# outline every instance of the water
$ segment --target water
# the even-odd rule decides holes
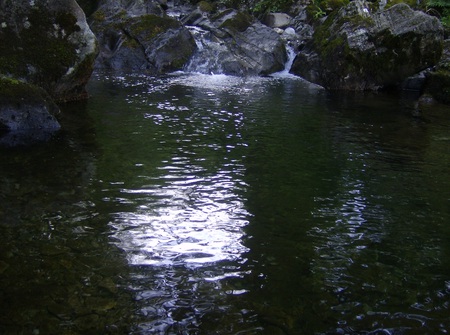
[[[450,127],[448,106],[423,107],[418,113],[409,97],[378,94],[332,95],[297,78],[238,78],[220,75],[189,75],[181,73],[161,78],[96,75],[88,88],[92,97],[87,103],[67,105],[61,121],[65,130],[50,142],[29,148],[1,149],[0,172],[0,334],[447,334],[450,330]]]

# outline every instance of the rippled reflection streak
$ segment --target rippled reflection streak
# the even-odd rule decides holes
[[[249,250],[242,244],[243,227],[247,225],[249,214],[243,206],[242,192],[247,186],[242,178],[245,170],[240,150],[245,150],[246,146],[242,138],[243,114],[236,110],[230,112],[223,107],[234,108],[220,92],[230,87],[215,78],[215,85],[206,90],[202,87],[198,93],[195,88],[189,92],[193,101],[186,107],[186,89],[180,92],[184,97],[179,97],[175,87],[170,99],[156,102],[146,101],[150,109],[143,114],[144,120],[157,126],[154,138],[158,143],[157,148],[164,157],[152,173],[140,175],[134,187],[121,186],[116,202],[127,201],[133,204],[134,210],[116,212],[111,223],[118,246],[126,252],[129,262],[135,269],[135,280],[130,287],[135,293],[143,319],[138,323],[144,332],[151,331],[157,333],[184,331],[198,327],[200,320],[203,325],[213,322],[210,328],[215,327],[215,318],[222,318],[228,306],[223,300],[228,295],[237,295],[245,293],[245,289],[225,288],[227,278],[241,278],[245,273],[239,268],[243,254]]]

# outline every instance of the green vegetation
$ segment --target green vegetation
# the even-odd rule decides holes
[[[448,0],[428,0],[427,2],[428,12],[437,12],[443,24],[445,27],[450,28],[450,1]]]
[[[290,8],[298,1],[295,0],[219,0],[210,2],[217,3],[233,8],[245,9],[257,15],[263,14],[269,12],[289,12]],[[387,2],[386,9],[400,3],[405,3],[414,9],[426,11],[430,14],[439,17],[444,26],[450,27],[450,0],[425,0],[425,2],[419,2],[416,0],[388,0]],[[352,0],[312,0],[307,7],[308,15],[313,19],[317,19],[326,15],[348,4]],[[377,7],[377,2],[372,6]]]
[[[39,103],[48,98],[47,93],[42,89],[38,87],[28,83],[23,82],[19,80],[0,76],[0,102],[3,104],[15,104],[19,105],[23,103],[25,96],[27,102],[31,103],[35,102]]]
[[[142,37],[146,40],[150,40],[160,33],[172,28],[178,28],[180,24],[178,21],[173,19],[169,17],[161,17],[151,14],[141,16],[138,18],[130,18],[124,21],[123,28],[130,32],[130,33],[134,38],[138,37]]]

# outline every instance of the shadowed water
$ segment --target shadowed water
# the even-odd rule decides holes
[[[88,87],[92,97],[86,104],[67,105],[61,121],[66,129],[48,143],[29,148],[1,149],[0,169],[0,334],[446,334],[450,329],[450,109],[442,106],[422,106],[420,112],[408,97],[382,94],[332,95],[297,78],[237,78],[228,76],[179,73],[163,78],[97,75]]]

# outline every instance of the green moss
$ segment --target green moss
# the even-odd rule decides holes
[[[0,72],[18,77],[27,78],[36,84],[43,87],[51,93],[51,89],[48,83],[54,82],[66,73],[69,68],[73,66],[77,59],[76,47],[69,41],[69,35],[80,30],[75,17],[68,13],[59,13],[53,16],[37,7],[29,12],[23,22],[29,22],[29,27],[24,26],[20,31],[18,35],[10,29],[2,29],[0,35]]]
[[[418,8],[418,2],[415,0],[388,0],[386,5],[385,8],[386,9],[387,9],[398,4],[403,3],[407,4],[408,5],[412,8]]]
[[[207,1],[200,1],[197,5],[198,8],[203,12],[209,13],[214,11],[214,5]]]
[[[130,18],[124,21],[122,26],[124,30],[134,37],[138,37],[143,39],[148,40],[152,39],[159,34],[171,29],[180,28],[180,23],[176,20],[171,18],[165,17],[160,17],[156,15],[148,14],[150,15],[146,15],[134,18]]]
[[[226,28],[236,30],[240,32],[244,31],[252,24],[252,20],[251,16],[245,13],[241,12],[236,12],[235,15],[230,16],[229,18],[225,18],[221,24],[220,24],[219,28]]]
[[[102,22],[103,22],[107,19],[105,18],[107,17],[105,12],[101,10],[97,10],[91,15],[91,19],[95,21]]]
[[[26,101],[31,103],[36,102],[41,102],[48,95],[42,89],[36,86],[15,79],[4,77],[0,77],[0,104],[17,104],[19,105],[23,103],[24,98],[26,98]]]
[[[433,96],[436,100],[446,104],[450,104],[450,70],[442,69],[430,74],[427,81],[427,87],[426,91]]]

